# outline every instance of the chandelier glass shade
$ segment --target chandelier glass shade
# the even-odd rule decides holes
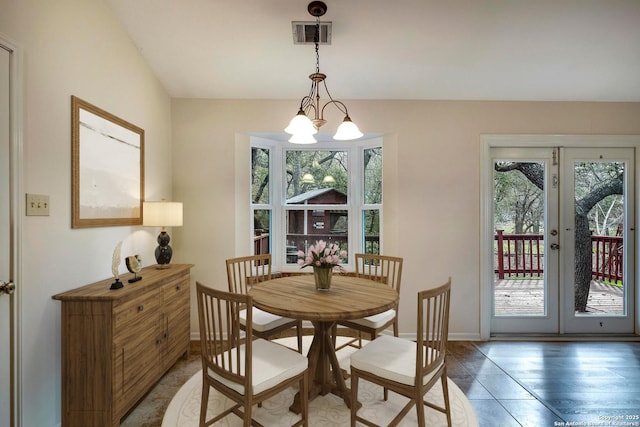
[[[324,113],[325,108],[330,104],[336,107],[344,116],[343,121],[338,128],[333,138],[337,140],[351,140],[361,138],[363,134],[349,116],[347,108],[343,102],[333,99],[326,85],[326,75],[319,71],[319,55],[320,17],[326,13],[326,5],[320,1],[313,1],[308,5],[308,10],[311,15],[316,17],[316,24],[314,41],[316,56],[316,71],[309,76],[312,82],[309,94],[302,98],[298,112],[286,127],[285,132],[292,135],[288,142],[299,144],[311,144],[317,142],[314,136],[320,127],[325,124]],[[320,96],[320,90],[323,87],[329,100],[323,103]]]

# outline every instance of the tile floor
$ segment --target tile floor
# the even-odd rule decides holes
[[[558,342],[490,341],[486,342],[452,342],[450,347],[449,376],[465,393],[474,407],[481,426],[528,426],[535,427],[576,425],[593,426],[610,426],[617,425],[640,426],[640,342]]]

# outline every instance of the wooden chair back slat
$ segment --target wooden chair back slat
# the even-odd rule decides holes
[[[247,294],[252,285],[272,278],[272,267],[271,254],[262,254],[260,255],[247,256],[228,259],[226,261],[228,283],[229,291],[234,293],[243,294]]]
[[[251,306],[251,297],[247,295],[228,293],[207,287],[197,282],[197,298],[200,327],[200,333],[203,369],[209,369],[227,380],[235,382],[245,387],[251,384],[251,347],[252,340],[245,339],[245,334],[241,331],[239,313],[242,307]],[[246,325],[250,329],[252,320],[251,309],[246,312]],[[244,352],[238,351],[238,346],[244,346]]]
[[[401,284],[402,272],[403,258],[391,256],[370,254],[365,254],[355,253],[356,267],[356,276],[366,278],[380,283],[384,283],[394,289],[399,293]]]
[[[422,378],[433,370],[437,368],[445,361],[448,341],[448,329],[450,305],[451,279],[450,277],[446,283],[436,288],[418,292],[418,306],[417,345],[418,351],[416,369],[416,378]]]

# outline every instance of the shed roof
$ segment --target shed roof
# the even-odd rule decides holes
[[[306,192],[290,198],[286,200],[286,204],[300,204],[312,199],[313,199],[322,195],[333,191],[342,195],[346,196],[347,195],[343,192],[334,188],[322,188],[318,189],[312,190]]]

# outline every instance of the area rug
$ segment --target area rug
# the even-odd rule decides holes
[[[198,427],[202,380],[202,374],[200,370],[184,384],[171,401],[164,416],[162,427]],[[360,415],[381,425],[387,425],[402,408],[408,400],[401,396],[389,391],[389,401],[383,401],[383,388],[360,379],[358,399],[364,405],[359,411]],[[253,407],[253,417],[265,426],[289,426],[301,418],[288,410],[298,389],[293,387],[265,401],[261,407]],[[329,394],[324,396],[320,396],[309,402],[309,426],[344,426],[350,424],[350,411],[339,397]],[[479,426],[478,421],[472,406],[462,391],[449,378],[448,383],[452,413],[453,426],[468,427]],[[234,405],[231,401],[211,388],[208,409],[208,417]],[[426,426],[447,426],[445,415],[425,406]],[[242,426],[242,419],[232,414],[217,422],[215,426]],[[348,347],[337,352],[341,367],[348,371],[349,356],[354,349]],[[427,399],[437,404],[442,404],[442,390],[439,384],[426,395]],[[417,426],[416,410],[412,409],[401,422],[400,426]],[[307,351],[311,338],[305,337],[303,351]],[[296,345],[289,339],[284,339],[279,342],[289,346]]]

